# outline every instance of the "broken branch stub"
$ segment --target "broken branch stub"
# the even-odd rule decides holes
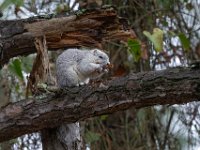
[[[99,47],[102,41],[115,40],[121,40],[125,41],[131,37],[130,33],[127,26],[125,27],[127,24],[125,18],[121,22],[122,19],[118,17],[116,11],[112,9],[102,9],[84,13],[79,16],[74,15],[66,17],[54,18],[50,20],[45,20],[38,22],[34,22],[29,24],[25,24],[25,28],[35,37],[41,36],[45,35],[47,43],[49,49],[57,49],[67,47],[77,47],[81,46],[94,47]]]

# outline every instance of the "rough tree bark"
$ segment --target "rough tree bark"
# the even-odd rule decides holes
[[[0,110],[0,142],[14,138],[27,133],[31,133],[37,131],[47,128],[53,128],[63,123],[71,123],[91,117],[114,112],[127,109],[131,107],[139,108],[156,105],[166,105],[181,104],[194,101],[200,101],[200,69],[196,70],[180,68],[171,69],[162,71],[155,71],[132,74],[128,76],[114,79],[106,82],[103,86],[93,85],[76,88],[66,89],[57,93],[53,93],[43,98],[36,98],[28,99],[11,104]]]

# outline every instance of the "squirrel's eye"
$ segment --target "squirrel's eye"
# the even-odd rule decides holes
[[[98,57],[101,59],[103,59],[103,57],[101,56]]]

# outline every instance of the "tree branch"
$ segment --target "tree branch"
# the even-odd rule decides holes
[[[12,20],[10,21],[0,20],[0,66],[2,66],[9,61],[10,58],[15,57],[21,55],[25,55],[30,54],[36,52],[34,44],[35,37],[45,36],[47,44],[48,50],[56,50],[61,48],[78,47],[82,46],[91,47],[101,47],[101,43],[105,42],[109,40],[113,40],[117,39],[126,41],[130,37],[130,33],[128,29],[126,20],[118,17],[116,11],[110,8],[111,9],[107,9],[95,10],[91,12],[85,12],[81,14],[77,15],[73,15],[62,17],[56,17],[52,15],[42,16],[35,17],[21,20]]]
[[[175,68],[162,71],[155,71],[132,74],[128,76],[114,79],[106,82],[103,86],[95,85],[88,85],[83,87],[69,88],[64,90],[64,91],[41,98],[33,98],[20,101],[16,103],[10,104],[0,110],[0,142],[14,138],[27,133],[31,133],[46,128],[50,128],[58,126],[63,122],[70,123],[85,119],[91,117],[112,113],[118,111],[127,109],[131,107],[139,108],[156,105],[166,105],[181,104],[200,100],[200,70],[196,70],[180,68]]]

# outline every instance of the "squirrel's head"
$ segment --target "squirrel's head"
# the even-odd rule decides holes
[[[92,52],[95,57],[95,60],[97,64],[100,64],[105,65],[110,64],[109,58],[107,54],[102,51],[98,49],[93,49]]]

